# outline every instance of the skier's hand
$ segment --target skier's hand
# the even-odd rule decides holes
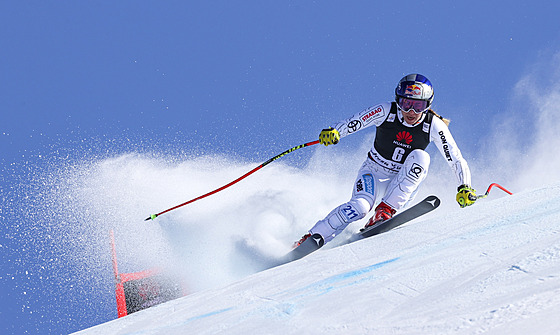
[[[319,140],[320,144],[322,144],[326,146],[333,144],[337,144],[340,140],[340,136],[339,132],[335,129],[331,127],[322,130],[319,136]]]
[[[462,208],[469,206],[475,203],[476,199],[477,201],[476,191],[468,185],[462,185],[458,187],[458,192],[456,198],[457,201]]]

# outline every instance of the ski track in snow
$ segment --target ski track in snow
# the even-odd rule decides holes
[[[260,333],[283,334],[345,333],[400,334],[525,334],[529,331],[541,334],[560,333],[560,322],[556,321],[560,309],[560,185],[499,199],[481,201],[474,206],[427,219],[419,219],[404,227],[378,236],[335,248],[325,248],[300,260],[258,273],[223,288],[203,291],[79,332],[85,334],[209,334],[220,333],[237,334]]]

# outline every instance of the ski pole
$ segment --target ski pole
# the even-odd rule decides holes
[[[231,182],[217,189],[200,196],[178,205],[171,208],[165,210],[159,213],[150,215],[145,221],[152,220],[161,215],[168,212],[199,200],[221,191],[231,186],[247,177],[270,163],[298,149],[314,145],[319,143],[319,140],[314,141],[302,144],[289,149],[271,158],[247,173]]]
[[[512,195],[512,193],[500,185],[496,183],[492,183],[488,188],[485,194],[481,195],[478,195],[477,198],[478,199],[486,198],[489,194],[490,190],[495,186],[499,188],[510,195]]]

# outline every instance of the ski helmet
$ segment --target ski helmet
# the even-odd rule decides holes
[[[433,100],[434,94],[433,87],[430,81],[424,76],[420,74],[409,74],[401,79],[398,84],[395,90],[396,100],[398,104],[399,98],[403,98],[426,101],[427,102],[426,109],[429,108]]]

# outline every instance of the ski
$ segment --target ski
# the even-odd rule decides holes
[[[361,230],[352,237],[351,242],[377,235],[386,232],[412,220],[430,212],[438,207],[441,202],[439,198],[433,195],[430,195],[415,205],[396,215],[392,218]]]
[[[367,228],[361,230],[353,235],[345,244],[350,243],[386,232],[430,212],[438,207],[441,201],[437,196],[432,195],[427,197],[420,202],[396,215],[390,219]],[[279,265],[294,261],[304,257],[318,250],[323,246],[324,242],[323,238],[318,234],[314,234],[305,240],[302,244],[295,248],[283,257],[276,265]]]
[[[308,238],[301,244],[295,248],[287,254],[281,259],[280,264],[284,264],[302,258],[319,249],[324,245],[324,240],[320,234],[314,234]]]

